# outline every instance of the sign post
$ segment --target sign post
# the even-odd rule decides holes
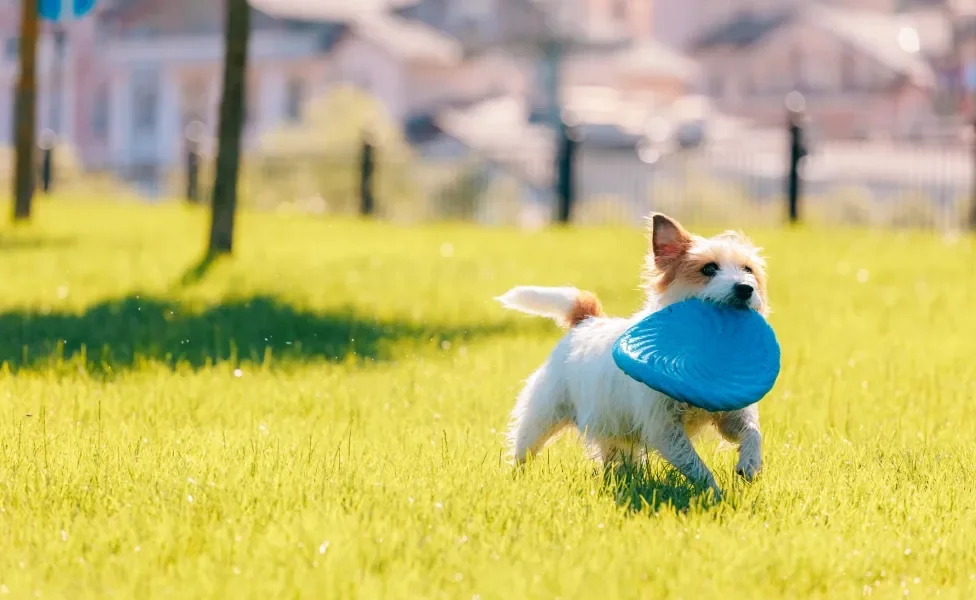
[[[67,21],[80,19],[89,13],[95,6],[97,0],[38,0],[38,8],[39,16],[45,20],[58,23]]]
[[[50,130],[45,132],[42,178],[44,192],[50,192],[53,178],[53,155],[58,139],[61,134],[61,120],[64,104],[65,76],[65,65],[67,38],[64,23],[78,20],[90,13],[96,4],[96,0],[38,0],[38,14],[40,18],[52,24],[51,28],[54,44],[53,84],[54,90],[49,119]]]

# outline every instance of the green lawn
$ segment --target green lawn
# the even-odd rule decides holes
[[[610,312],[625,313],[638,307],[638,270],[646,242],[639,231],[592,229],[531,234],[448,225],[410,229],[298,216],[243,215],[235,259],[195,269],[206,225],[205,214],[177,208],[41,203],[35,225],[0,229],[0,357],[6,364],[0,378],[0,596],[15,598],[287,597],[546,598],[976,597],[976,417],[976,241],[911,234],[752,231],[769,255],[774,323],[783,346],[784,369],[776,388],[764,401],[765,471],[756,484],[741,484],[732,474],[735,455],[704,439],[700,449],[728,492],[724,503],[708,507],[662,465],[626,482],[605,482],[586,461],[573,435],[561,440],[517,478],[502,460],[504,428],[519,384],[547,354],[560,332],[548,321],[504,312],[490,299],[515,284],[574,284],[599,292]]]

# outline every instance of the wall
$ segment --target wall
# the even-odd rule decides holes
[[[93,96],[101,84],[109,88],[110,122],[105,140],[90,136],[90,159],[124,171],[130,165],[148,164],[175,165],[181,161],[185,146],[185,127],[192,120],[201,120],[207,132],[216,135],[223,63],[222,39],[219,34],[128,40],[114,40],[99,48],[98,60],[107,66],[105,76],[91,85]],[[317,51],[311,37],[277,32],[254,32],[249,54],[247,113],[244,144],[249,146],[261,133],[285,120],[286,86],[291,79],[303,80],[307,95],[322,87],[330,77],[327,57],[315,55]],[[142,98],[155,98],[156,108],[153,127],[140,134],[135,130],[135,110],[138,101],[138,79],[143,76],[152,92]],[[87,121],[92,121],[90,110]]]
[[[340,43],[333,53],[333,79],[337,82],[342,82],[354,84],[383,102],[394,119],[401,120],[410,112],[409,101],[407,97],[406,74],[404,65],[384,49],[360,38],[349,36]]]
[[[76,107],[82,99],[76,98],[75,81],[80,75],[84,78],[89,63],[79,60],[86,58],[83,43],[85,30],[89,28],[84,22],[69,28],[63,65],[63,86],[58,116],[51,114],[56,102],[53,97],[58,93],[58,80],[55,76],[55,47],[51,36],[42,33],[38,41],[37,56],[37,121],[39,131],[59,124],[59,131],[69,142],[75,139]],[[8,41],[18,37],[17,25],[18,11],[10,11],[0,15],[0,20],[4,25],[0,38],[0,105],[0,145],[10,145],[13,138],[13,101],[19,72],[19,46],[17,53],[7,54]],[[12,18],[14,26],[2,19]]]
[[[707,85],[720,111],[754,120],[763,125],[778,126],[785,122],[785,96],[801,81],[806,83],[805,95],[808,114],[825,134],[833,136],[861,136],[877,130],[894,132],[925,120],[932,111],[929,94],[915,88],[897,88],[898,76],[863,53],[853,52],[833,35],[807,23],[799,23],[772,34],[762,43],[746,49],[716,48],[696,56],[713,81]],[[850,70],[845,74],[845,60]]]

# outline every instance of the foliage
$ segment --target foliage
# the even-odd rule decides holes
[[[515,284],[576,285],[596,291],[613,315],[638,308],[638,272],[647,240],[634,228],[593,228],[525,233],[457,225],[415,227],[243,212],[234,260],[196,265],[206,226],[205,210],[176,207],[40,203],[34,225],[0,230],[0,269],[7,292],[0,305],[0,533],[0,593],[11,598],[200,597],[704,598],[974,596],[975,427],[969,413],[976,375],[972,354],[975,240],[908,233],[747,229],[770,257],[773,322],[783,347],[783,373],[763,407],[766,470],[756,484],[744,485],[732,473],[735,456],[707,437],[698,446],[728,492],[726,502],[710,507],[656,459],[648,471],[608,481],[595,472],[572,435],[558,442],[516,478],[502,457],[503,432],[519,386],[562,334],[551,322],[504,312],[490,299]]]
[[[53,153],[54,160],[53,164],[54,184],[60,197],[87,198],[100,195],[125,195],[126,191],[122,184],[113,176],[99,172],[86,171],[76,151],[70,144],[60,143],[55,146]],[[6,198],[12,189],[13,181],[14,155],[13,147],[0,146],[0,198]],[[39,167],[34,173],[40,178]],[[38,151],[38,166],[40,159],[40,151]]]
[[[359,208],[359,179],[363,141],[368,138],[376,149],[375,193],[378,199],[377,210],[387,214],[394,213],[393,200],[415,204],[420,202],[420,192],[412,182],[414,161],[412,152],[402,136],[398,124],[390,116],[379,101],[354,87],[340,85],[304,106],[301,122],[284,125],[271,131],[261,139],[255,151],[247,158],[243,185],[247,199],[251,204],[268,207],[313,197],[320,200],[322,211],[341,214],[355,214]]]

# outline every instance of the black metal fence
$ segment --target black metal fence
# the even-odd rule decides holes
[[[614,146],[592,143],[565,127],[550,155],[510,152],[501,160],[458,146],[459,151],[435,154],[422,148],[392,157],[366,139],[360,147],[329,154],[249,155],[244,159],[240,189],[242,205],[264,210],[288,210],[319,214],[361,215],[404,222],[435,220],[466,220],[489,224],[540,226],[556,221],[579,224],[641,223],[649,211],[658,210],[691,222],[722,225],[769,225],[799,221],[851,226],[955,230],[972,227],[976,154],[971,149],[945,146],[927,147],[861,142],[807,142],[801,111],[786,114],[784,129],[777,131],[747,131],[728,139],[713,139],[692,148],[673,145]],[[174,167],[146,164],[84,171],[59,169],[49,150],[41,153],[42,190],[72,191],[92,189],[117,191],[149,198],[207,202],[212,176],[212,160],[188,146],[184,162]]]

